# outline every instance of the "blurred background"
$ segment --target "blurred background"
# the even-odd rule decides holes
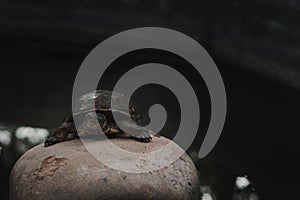
[[[169,0],[113,0],[109,1],[83,0],[26,0],[0,0],[0,89],[1,93],[0,104],[0,142],[4,150],[4,155],[0,161],[0,199],[8,200],[8,183],[10,170],[15,162],[26,150],[42,142],[49,133],[59,125],[70,107],[73,83],[78,69],[86,56],[95,46],[110,36],[129,29],[148,26],[164,27],[176,30],[188,35],[198,41],[209,53],[219,68],[226,88],[228,104],[227,118],[221,137],[212,152],[205,159],[198,160],[197,155],[209,121],[210,103],[206,88],[201,77],[195,77],[191,66],[183,59],[170,53],[151,49],[133,52],[123,56],[112,64],[102,81],[107,89],[111,88],[117,79],[130,68],[139,64],[150,62],[160,62],[178,69],[185,66],[181,72],[189,79],[200,97],[200,106],[205,114],[196,140],[188,151],[199,171],[201,185],[209,186],[218,199],[232,199],[234,178],[239,175],[247,174],[262,199],[299,199],[298,191],[300,184],[299,177],[300,130],[299,126],[300,100],[300,0],[193,0],[189,1]],[[169,115],[167,124],[160,134],[170,138],[178,126],[180,115],[178,103],[167,89],[156,85],[142,87],[133,97],[146,113],[151,103],[160,103],[166,106]]]

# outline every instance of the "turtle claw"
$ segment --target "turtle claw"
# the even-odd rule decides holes
[[[62,141],[63,141],[63,139],[52,136],[49,136],[44,143],[44,146],[47,147],[53,145]]]
[[[139,135],[139,140],[142,142],[148,143],[149,142],[152,140],[152,135],[148,133],[143,133]]]
[[[140,141],[146,143],[150,142],[152,139],[151,137],[147,138],[140,138]]]

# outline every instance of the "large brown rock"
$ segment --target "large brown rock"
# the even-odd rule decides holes
[[[76,139],[51,146],[46,148],[42,145],[37,146],[25,153],[17,162],[12,170],[10,178],[10,199],[13,200],[50,200],[55,199],[59,200],[82,199],[86,200],[115,199],[170,199],[174,200],[179,199],[199,199],[199,183],[195,167],[191,159],[185,154],[171,164],[161,169],[143,173],[130,173],[116,170],[109,167],[100,162],[91,155],[85,148],[80,140]],[[146,152],[160,148],[171,141],[162,137],[154,137],[152,142],[148,143],[141,143],[137,141],[120,138],[112,138],[113,142],[122,148],[134,152]],[[147,164],[155,166],[169,155],[161,155],[160,159],[152,160],[146,160]],[[175,151],[180,146],[172,145]]]

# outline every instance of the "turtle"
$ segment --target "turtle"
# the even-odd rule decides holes
[[[139,123],[143,117],[140,112],[138,106],[122,94],[106,90],[97,90],[95,91],[89,92],[81,96],[76,100],[74,101],[73,110],[73,115],[67,115],[64,119],[61,125],[50,134],[47,138],[44,143],[45,147],[70,139],[77,137],[82,128],[85,130],[95,130],[100,126],[105,134],[109,135],[123,132],[118,126],[114,119],[113,114],[118,114],[122,119],[122,115],[127,117],[117,123],[122,123],[130,133],[131,137],[135,138],[142,142],[150,142],[153,135],[155,135],[153,131],[137,125],[138,121]],[[80,124],[79,130],[77,130],[75,126],[74,117],[78,117]],[[118,104],[112,110],[111,105],[111,98],[114,98]],[[128,106],[129,101],[129,113],[133,123],[129,120],[128,122],[128,115],[126,111],[126,106]],[[98,119],[96,123],[94,119]]]

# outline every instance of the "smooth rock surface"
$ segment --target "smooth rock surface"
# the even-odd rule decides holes
[[[185,154],[170,165],[161,169],[145,173],[129,173],[116,170],[106,166],[93,157],[85,148],[80,140],[76,139],[51,146],[46,148],[42,145],[37,146],[25,153],[16,163],[11,172],[10,179],[10,200],[17,200],[26,199],[35,200],[50,200],[54,199],[59,200],[82,199],[86,200],[115,199],[170,199],[174,200],[179,199],[199,199],[199,182],[196,169],[191,159]],[[111,138],[115,144],[124,149],[134,152],[148,152],[162,147],[171,141],[163,137],[154,137],[150,143],[142,143],[131,139],[117,138]],[[149,161],[157,164],[160,160]],[[160,159],[165,159],[163,154]]]

